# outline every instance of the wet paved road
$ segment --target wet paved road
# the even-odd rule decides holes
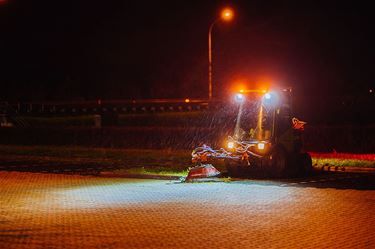
[[[341,175],[323,175],[305,179],[277,181],[243,180],[228,183],[222,182],[186,184],[167,181],[105,178],[98,177],[54,174],[7,172],[0,172],[0,248],[192,248],[375,248],[375,207],[374,175],[345,174]]]

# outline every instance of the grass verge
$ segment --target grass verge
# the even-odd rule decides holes
[[[78,165],[92,164],[96,165],[111,166],[115,165],[118,170],[126,171],[130,170],[129,173],[147,173],[170,174],[184,174],[191,165],[191,151],[183,150],[162,150],[140,149],[122,149],[100,148],[71,147],[55,146],[20,146],[0,145],[0,164],[6,165],[7,162],[20,162],[20,164],[44,164],[49,163],[52,165],[57,163],[65,165],[73,164]]]
[[[313,165],[318,167],[325,166],[329,166],[348,167],[356,167],[371,168],[375,168],[375,161],[362,160],[354,159],[345,159],[325,158],[312,158]]]
[[[143,174],[147,175],[149,174],[153,175],[172,176],[186,176],[188,173],[189,169],[187,168],[184,169],[180,168],[174,168],[174,169],[163,167],[136,167],[138,168],[122,169],[121,169],[113,171],[113,173],[117,173],[120,174],[124,173],[129,174]]]
[[[310,154],[312,157],[313,165],[320,166],[328,166],[349,167],[358,167],[375,168],[375,154],[362,154],[340,153],[319,153],[311,152]]]

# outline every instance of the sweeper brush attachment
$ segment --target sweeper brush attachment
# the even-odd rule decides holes
[[[190,169],[185,181],[192,181],[200,179],[200,180],[213,177],[216,177],[220,175],[220,173],[215,167],[210,164],[201,164],[203,165],[196,166]]]

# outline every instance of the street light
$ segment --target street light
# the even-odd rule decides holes
[[[230,8],[224,8],[221,13],[221,18],[226,21],[229,21],[233,19],[233,14],[234,16],[233,10]]]
[[[208,33],[208,60],[209,64],[208,73],[208,95],[210,101],[212,98],[212,31],[213,27],[217,22],[221,20],[226,21],[230,21],[233,19],[234,13],[232,9],[227,7],[228,8],[224,8],[221,12],[220,18],[218,18],[210,25]]]

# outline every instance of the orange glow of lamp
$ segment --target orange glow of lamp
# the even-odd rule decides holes
[[[232,9],[230,8],[224,8],[221,13],[221,18],[225,21],[229,21],[233,19],[234,13]]]

